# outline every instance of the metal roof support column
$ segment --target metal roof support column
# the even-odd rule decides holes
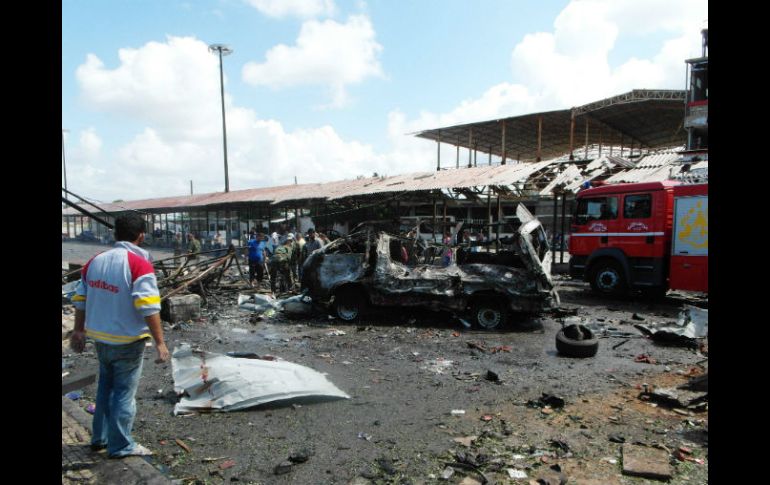
[[[538,116],[538,141],[537,150],[536,161],[539,162],[541,161],[542,149],[542,116]]]
[[[67,234],[68,238],[73,237],[71,236],[70,227],[70,222],[71,218],[69,215],[65,215],[65,218],[67,226]]]
[[[488,211],[487,216],[488,225],[486,242],[489,242],[491,239],[492,230],[491,226],[492,222],[491,205],[491,186],[487,186],[487,209]],[[487,243],[486,249],[488,254],[490,251],[490,247]],[[483,236],[483,229],[480,234]]]
[[[502,215],[501,198],[498,192],[497,199],[497,214],[496,237],[496,253],[500,253],[500,232],[502,220]]]
[[[440,152],[441,134],[441,130],[438,130],[437,149],[437,171],[440,171]]]
[[[474,146],[473,155],[474,162],[473,163],[474,167],[478,166],[477,165],[477,147],[478,143],[476,141],[473,146]]]
[[[588,152],[589,132],[589,124],[588,119],[586,116],[585,123],[585,143],[584,160],[588,160]]]
[[[468,168],[472,168],[472,137],[472,128],[469,128],[469,134],[468,145],[469,153],[468,164]]]
[[[207,234],[210,229],[210,222],[209,213],[210,213],[208,209],[206,209],[206,230]],[[219,224],[219,212],[217,209],[215,212],[215,228],[218,232]],[[201,241],[202,246],[204,243],[204,241]]]
[[[436,240],[436,203],[435,196],[436,195],[432,196],[432,204],[433,208],[432,215],[433,241],[435,244]],[[418,227],[418,231],[419,233],[419,229]]]
[[[442,237],[442,241],[443,243],[443,238],[447,231],[447,204],[446,197],[444,197],[443,200],[443,210]]]
[[[553,212],[552,235],[552,247],[556,247],[556,240],[557,218],[558,214],[557,210],[558,198],[558,193],[554,191],[553,208]]]
[[[601,157],[602,153],[602,141],[603,143],[602,136],[602,131],[600,126],[599,131],[599,147],[598,156]]]
[[[620,156],[622,159],[623,155],[623,148],[624,138],[622,133],[621,132],[620,145]]]
[[[564,253],[565,239],[564,235],[566,230],[565,226],[566,218],[567,191],[562,191],[562,203],[561,226],[561,234],[560,257],[560,263],[564,263]]]
[[[489,150],[489,159],[488,161],[490,166],[492,165],[491,161],[492,153],[492,148],[490,145]]]
[[[502,165],[506,165],[506,122],[507,121],[503,120],[502,125],[502,158]]]
[[[574,156],[573,152],[574,146],[574,134],[575,122],[575,118],[574,109],[571,113],[570,128],[570,147],[569,149],[570,153],[569,160],[574,160]]]
[[[456,168],[459,168],[459,158],[460,140],[458,136],[458,139],[456,147]]]

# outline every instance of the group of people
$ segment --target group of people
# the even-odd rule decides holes
[[[267,268],[272,292],[287,291],[299,285],[302,274],[302,265],[309,254],[329,243],[329,239],[324,235],[316,232],[312,227],[305,236],[288,232],[280,234],[275,231],[269,236],[255,230],[251,232],[247,245],[250,283],[253,284],[255,280],[261,286]]]

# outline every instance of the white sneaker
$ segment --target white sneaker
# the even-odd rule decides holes
[[[144,446],[140,444],[137,443],[132,451],[126,455],[124,456],[152,456],[153,452]]]

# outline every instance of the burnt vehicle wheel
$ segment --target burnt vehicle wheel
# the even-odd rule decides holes
[[[475,301],[471,306],[471,317],[475,327],[484,330],[492,330],[500,328],[507,321],[507,313],[504,306],[501,302],[491,299],[483,299]]]
[[[610,260],[604,260],[596,263],[591,270],[590,282],[592,289],[596,292],[604,294],[618,294],[625,290],[626,285],[622,268],[616,261]]]
[[[581,358],[594,356],[598,350],[598,340],[590,329],[582,325],[571,324],[561,329],[556,335],[556,347],[559,353],[564,356]]]
[[[365,296],[362,291],[356,288],[342,288],[334,295],[334,312],[342,321],[353,321],[357,319],[365,308],[366,301]]]

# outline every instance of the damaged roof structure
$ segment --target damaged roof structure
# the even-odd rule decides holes
[[[562,218],[568,217],[567,202],[588,181],[611,183],[654,181],[698,175],[707,179],[707,156],[685,166],[680,152],[688,138],[683,125],[686,95],[685,90],[634,90],[629,92],[570,109],[551,111],[426,130],[414,134],[419,137],[436,141],[438,145],[436,170],[387,176],[360,177],[356,179],[267,187],[102,204],[102,214],[114,215],[129,210],[145,212],[152,227],[163,227],[162,216],[172,214],[188,213],[190,231],[200,231],[192,227],[210,229],[211,210],[215,219],[245,222],[243,229],[253,227],[251,221],[262,221],[272,231],[272,222],[281,219],[288,221],[300,215],[311,215],[318,225],[318,217],[329,216],[320,226],[331,227],[334,219],[353,219],[351,211],[387,205],[399,216],[417,216],[414,207],[421,205],[436,221],[462,205],[457,218],[470,220],[471,205],[487,212],[486,217],[474,219],[490,223],[502,220],[505,203],[528,201],[536,216],[552,223],[551,234],[556,235],[558,215],[556,199],[562,198]],[[451,169],[441,164],[441,143],[457,146],[457,156]],[[73,209],[65,209],[63,215],[68,229],[70,220],[80,220],[82,230],[85,217]],[[488,154],[486,164],[478,162],[478,151]],[[468,151],[467,161],[460,159],[460,147]],[[492,210],[492,198],[496,198],[497,210]],[[375,218],[367,213],[361,220]],[[443,214],[437,205],[444,203]]]

